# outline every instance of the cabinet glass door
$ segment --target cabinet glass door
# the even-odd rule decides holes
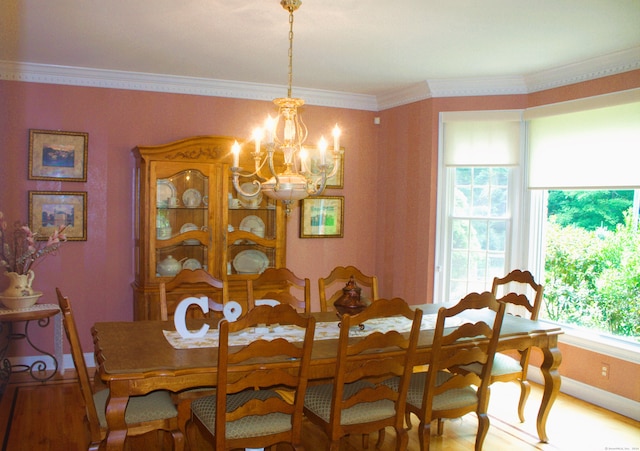
[[[209,176],[198,169],[189,168],[165,175],[159,173],[156,182],[155,249],[156,277],[173,277],[183,268],[194,269],[203,268],[208,270],[210,240],[209,185]]]
[[[277,206],[275,201],[259,194],[256,198],[248,198],[238,194],[230,184],[228,199],[228,236],[227,271],[228,275],[243,274],[259,274],[269,267],[276,267],[277,233]],[[251,183],[245,183],[242,188],[249,193],[253,188]]]

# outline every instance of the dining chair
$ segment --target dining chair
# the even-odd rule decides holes
[[[103,389],[94,393],[79,337],[78,331],[73,314],[70,300],[61,293],[60,289],[56,288],[58,301],[63,317],[64,328],[69,344],[86,410],[86,417],[89,427],[90,444],[88,450],[98,450],[106,437],[108,430],[106,418],[106,404],[109,398],[109,389]],[[173,438],[173,448],[177,451],[182,451],[184,447],[184,436],[178,427],[177,418],[177,410],[168,391],[161,390],[142,396],[135,396],[130,398],[125,411],[125,421],[127,425],[127,436],[135,436],[145,434],[153,431],[164,430],[170,432]]]
[[[290,304],[299,312],[310,313],[311,309],[310,292],[310,282],[308,278],[300,278],[287,268],[268,268],[256,278],[247,280],[247,290],[248,308],[251,309],[262,303],[260,301],[274,300],[279,303]]]
[[[207,296],[209,300],[209,317],[221,319],[223,315],[224,304],[227,302],[228,292],[226,283],[222,280],[218,279],[214,277],[204,269],[182,269],[174,278],[167,282],[161,282],[159,286],[160,319],[165,321],[173,318],[176,306],[183,298],[194,296],[196,297]],[[193,307],[189,309],[189,314],[195,317],[203,317],[202,311],[197,307]],[[177,300],[174,302],[169,302],[166,295],[176,291]],[[194,293],[185,293],[183,288],[190,288]]]
[[[340,439],[347,435],[379,432],[377,448],[382,447],[385,427],[393,427],[396,432],[396,450],[407,450],[409,436],[404,428],[404,415],[407,390],[413,367],[422,317],[422,309],[412,310],[405,301],[399,298],[377,300],[360,313],[352,316],[347,313],[341,317],[336,370],[330,383],[309,386],[305,396],[304,413],[309,420],[323,429],[329,439],[331,451],[337,451],[340,446]],[[369,331],[367,321],[402,316],[412,325],[408,335],[392,329],[385,332],[377,330]],[[382,382],[391,377],[398,377],[398,386],[393,388]]]
[[[438,435],[442,434],[443,418],[457,418],[474,411],[478,418],[478,430],[476,435],[475,450],[481,450],[489,425],[487,413],[491,367],[497,346],[505,310],[505,305],[497,302],[493,294],[489,292],[469,294],[451,308],[442,307],[438,310],[430,359],[427,371],[414,373],[411,377],[406,406],[407,414],[407,425],[411,428],[410,413],[416,414],[420,421],[418,434],[421,451],[429,450],[431,422],[438,419]],[[470,319],[469,311],[497,308],[497,312],[488,321]],[[480,374],[463,370],[459,372],[459,367],[475,362],[483,366]],[[395,388],[399,382],[393,379],[388,382]]]
[[[334,268],[328,276],[318,280],[320,307],[321,311],[325,312],[333,310],[333,304],[342,294],[342,289],[352,276],[358,285],[362,288],[364,288],[363,295],[366,299],[372,301],[378,298],[378,280],[376,275],[370,276],[364,274],[357,268],[353,266],[339,266]]]
[[[219,325],[219,343],[217,363],[217,395],[184,401],[190,405],[190,418],[183,422],[184,428],[192,431],[195,425],[207,439],[213,442],[217,451],[239,448],[267,448],[282,442],[288,443],[295,449],[301,449],[304,394],[306,390],[315,328],[315,319],[299,313],[289,304],[280,304],[274,307],[265,305],[255,307],[235,322],[221,321]],[[258,339],[242,346],[235,346],[230,340],[230,334],[234,335],[258,327],[266,328],[277,327],[289,327],[302,333],[301,337],[288,337],[285,333],[272,339]],[[235,376],[233,368],[251,365],[252,370],[249,375]],[[282,368],[283,358],[288,361],[286,368]],[[290,396],[285,396],[280,393],[286,390]],[[181,405],[180,412],[187,411]],[[289,362],[295,362],[293,369]]]
[[[506,302],[506,312],[533,320],[537,320],[542,301],[544,286],[535,282],[533,275],[529,272],[516,269],[501,278],[495,277],[492,286],[492,292],[500,302]],[[520,396],[518,408],[519,421],[524,422],[524,408],[530,392],[530,384],[526,379],[531,351],[531,347],[518,351],[519,355],[518,361],[505,353],[496,353],[491,374],[491,382],[505,382],[514,381],[520,384]]]

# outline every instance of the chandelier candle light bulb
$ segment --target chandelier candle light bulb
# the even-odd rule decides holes
[[[334,152],[338,152],[339,150],[339,141],[341,132],[340,129],[337,124],[336,124],[332,131],[332,133],[334,140]]]
[[[232,147],[233,159],[233,167],[239,167],[239,160],[240,146],[236,139]]]

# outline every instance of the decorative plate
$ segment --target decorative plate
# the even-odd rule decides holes
[[[233,260],[233,266],[239,274],[260,274],[269,266],[269,260],[266,254],[258,250],[249,249],[239,252]]]
[[[189,270],[201,269],[202,267],[201,263],[197,260],[193,258],[189,258],[183,262],[182,267],[184,269],[191,269]]]
[[[183,193],[182,198],[183,204],[188,208],[194,208],[198,207],[201,203],[202,199],[202,194],[197,190],[192,188],[187,190]]]
[[[169,199],[176,197],[177,192],[175,187],[169,180],[165,179],[157,179],[157,207],[168,207]]]
[[[180,229],[180,233],[185,233],[191,231],[196,231],[200,229],[194,224],[192,223],[185,223]],[[183,244],[188,245],[199,245],[201,242],[197,239],[187,239],[183,241]]]
[[[257,216],[253,215],[249,215],[242,219],[239,225],[240,230],[249,232],[254,234],[264,239],[265,231],[265,224],[261,218]]]
[[[195,224],[191,223],[185,223],[180,229],[180,233],[186,233],[186,232],[198,230],[198,228]]]
[[[263,198],[261,190],[256,197],[250,198],[244,196],[239,192],[237,196],[239,200],[241,205],[245,208],[253,209],[257,209],[261,203]],[[252,182],[246,182],[241,185],[242,190],[248,193],[255,193],[258,188]]]

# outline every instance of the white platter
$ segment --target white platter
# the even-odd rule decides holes
[[[257,209],[260,205],[263,199],[263,195],[261,190],[256,197],[250,198],[244,196],[240,193],[238,193],[238,199],[242,207],[250,209]],[[242,190],[248,193],[255,193],[258,188],[257,186],[250,182],[246,182],[241,185]]]
[[[202,199],[202,194],[197,190],[192,188],[185,191],[182,196],[182,200],[185,207],[190,208],[195,208],[201,205]]]
[[[157,206],[163,208],[167,208],[170,198],[175,198],[177,192],[175,187],[169,180],[163,179],[157,179]]]
[[[193,258],[189,258],[183,262],[182,267],[184,269],[191,269],[189,270],[201,269],[202,267],[201,263],[197,260]]]
[[[233,260],[233,265],[236,271],[240,274],[260,274],[269,266],[269,260],[266,254],[258,250],[251,249],[239,252]]]

